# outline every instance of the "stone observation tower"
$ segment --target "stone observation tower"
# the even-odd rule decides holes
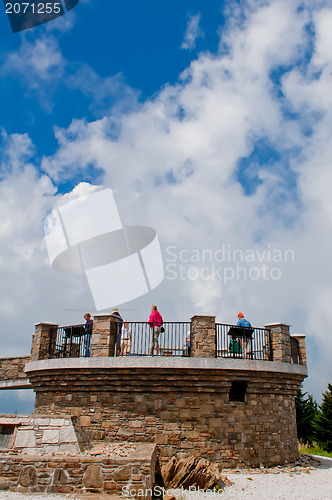
[[[288,325],[275,323],[251,331],[247,359],[243,357],[241,348],[231,350],[231,340],[240,343],[242,333],[237,326],[216,324],[214,316],[196,315],[188,323],[165,323],[165,334],[160,334],[161,356],[147,356],[146,339],[150,332],[147,324],[131,323],[133,346],[129,356],[116,356],[116,339],[119,326],[117,318],[105,314],[94,317],[90,357],[84,357],[84,345],[79,334],[51,323],[37,323],[33,337],[31,355],[26,361],[24,376],[21,362],[16,361],[18,383],[20,387],[32,387],[36,394],[35,412],[27,429],[26,422],[16,417],[3,416],[12,433],[20,434],[21,447],[12,439],[12,449],[26,450],[25,463],[12,456],[21,467],[34,467],[38,477],[41,457],[36,465],[32,458],[33,453],[48,446],[45,430],[53,429],[54,460],[53,469],[61,469],[66,481],[54,481],[54,471],[43,491],[91,491],[117,491],[124,483],[134,485],[136,489],[153,483],[156,455],[162,465],[172,457],[179,459],[191,456],[202,457],[226,467],[252,466],[270,466],[295,460],[298,456],[294,397],[307,373],[304,335],[290,336]],[[81,460],[85,451],[120,442],[133,446],[141,457],[136,463],[117,464],[117,472],[113,473],[98,455]],[[72,458],[56,457],[61,447],[61,430],[54,432],[55,419],[63,426],[69,426],[77,438],[71,441]],[[70,461],[76,459],[75,467],[83,473],[74,490]],[[38,478],[26,486],[29,491],[42,486]],[[28,431],[30,442],[34,433],[36,444],[28,446]],[[13,481],[18,480],[8,472],[7,477]],[[5,366],[5,360],[0,360],[0,368]],[[0,461],[6,463],[2,454]],[[187,334],[187,348],[184,341]]]

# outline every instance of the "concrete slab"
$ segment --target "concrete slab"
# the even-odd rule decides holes
[[[228,358],[200,358],[157,356],[132,357],[129,356],[125,357],[67,358],[42,360],[26,363],[25,370],[28,376],[30,372],[47,370],[72,369],[78,372],[82,369],[122,369],[149,368],[149,370],[158,369],[172,369],[176,368],[187,369],[203,369],[238,370],[266,372],[299,374],[307,377],[307,366],[280,362],[238,359]]]
[[[43,432],[42,439],[42,443],[45,444],[58,444],[60,439],[60,434],[59,429],[45,429]]]
[[[17,434],[15,439],[14,448],[34,448],[36,445],[35,434],[33,430],[22,430],[18,429]]]

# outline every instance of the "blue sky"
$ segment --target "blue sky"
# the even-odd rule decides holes
[[[51,154],[56,146],[52,132],[53,126],[67,127],[74,118],[91,120],[100,116],[117,102],[121,89],[117,86],[104,94],[96,106],[91,105],[91,97],[72,81],[76,72],[87,66],[95,73],[96,78],[105,79],[117,75],[122,84],[134,90],[140,103],[151,96],[167,83],[174,84],[178,79],[180,74],[202,50],[216,51],[219,43],[218,30],[223,21],[222,12],[223,2],[210,1],[208,6],[202,1],[160,2],[150,1],[141,3],[132,0],[127,2],[111,2],[103,0],[82,2],[64,17],[20,34],[11,34],[6,14],[0,17],[1,55],[5,60],[7,54],[20,48],[23,39],[28,47],[50,30],[67,63],[61,75],[55,71],[52,79],[52,68],[42,86],[34,81],[29,88],[24,88],[24,77],[17,71],[1,82],[1,107],[5,112],[5,120],[1,122],[8,133],[23,133],[28,131],[38,149],[39,154]],[[181,48],[188,22],[195,16],[200,16],[201,34],[192,48]],[[47,103],[41,106],[40,97],[41,92],[47,93]],[[71,28],[62,31],[65,22],[74,24]]]
[[[291,325],[292,333],[308,334],[309,377],[304,386],[317,398],[331,380],[330,361],[332,342],[325,329],[331,321],[332,275],[329,264],[332,247],[331,216],[330,136],[332,116],[331,83],[332,1],[265,0],[226,1],[112,2],[104,0],[81,0],[72,11],[55,20],[25,32],[13,34],[3,7],[0,13],[0,120],[1,138],[0,167],[0,231],[1,311],[4,331],[3,356],[28,354],[34,323],[43,320],[61,324],[80,323],[85,310],[93,311],[94,305],[84,276],[62,275],[51,270],[43,234],[43,222],[61,196],[72,191],[83,192],[87,184],[112,187],[120,214],[127,224],[148,225],[156,229],[165,257],[169,245],[180,255],[182,249],[220,249],[224,244],[244,251],[271,248],[294,251],[295,261],[280,263],[280,280],[239,276],[227,283],[216,280],[171,280],[165,263],[165,280],[155,291],[122,306],[128,320],[145,320],[152,302],[158,304],[166,320],[185,321],[196,312],[216,313],[218,322],[233,323],[241,309],[255,326],[281,321]],[[12,394],[4,407],[17,403]],[[237,262],[226,263],[236,269]]]

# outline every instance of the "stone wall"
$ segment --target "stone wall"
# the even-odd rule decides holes
[[[32,454],[51,455],[55,453],[67,452],[76,454],[80,452],[80,445],[71,417],[58,418],[49,415],[46,417],[39,416],[38,418],[32,415],[27,416],[3,415],[0,418],[0,428],[6,427],[12,428],[13,434],[9,448],[25,454]]]
[[[20,388],[18,387],[30,385],[29,384],[27,377],[25,373],[25,367],[26,363],[30,361],[30,356],[19,356],[21,357],[4,358],[0,358],[0,387],[5,388],[10,388],[14,381],[18,382],[14,387]],[[19,382],[22,382],[21,385]]]
[[[39,493],[43,492],[52,493],[116,493],[121,494],[122,491],[130,491],[130,498],[150,499],[155,476],[156,451],[154,445],[140,444],[130,456],[120,456],[115,454],[111,456],[97,456],[93,457],[81,455],[71,456],[51,456],[15,455],[1,452],[0,457],[0,489],[8,489],[12,491],[31,493]]]
[[[33,371],[28,374],[36,393],[36,413],[61,414],[71,414],[79,417],[80,424],[87,432],[91,440],[146,442],[156,443],[162,462],[174,455],[178,458],[190,455],[201,456],[231,467],[242,465],[258,466],[262,464],[268,466],[294,460],[298,456],[297,447],[294,397],[303,379],[303,374],[248,370],[186,369],[153,369],[143,367],[139,369],[88,369],[80,368],[79,373],[69,369]],[[234,382],[244,386],[244,401],[230,401],[230,392]],[[276,363],[262,362],[272,366]],[[251,362],[252,367],[258,362]]]

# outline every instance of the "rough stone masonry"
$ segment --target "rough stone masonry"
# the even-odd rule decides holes
[[[13,454],[1,459],[2,466],[1,475],[9,480],[12,488],[27,488],[31,491],[121,491],[121,476],[126,484],[133,484],[138,488],[153,483],[156,455],[163,464],[173,457],[179,459],[191,456],[202,457],[226,467],[251,466],[270,466],[295,460],[298,456],[294,397],[303,379],[307,375],[304,336],[290,336],[288,325],[268,324],[273,360],[255,360],[216,358],[216,329],[214,316],[193,316],[191,324],[191,357],[115,357],[115,337],[117,329],[113,317],[104,314],[95,317],[92,339],[92,354],[90,358],[71,357],[51,359],[58,325],[43,323],[36,325],[30,360],[17,361],[22,373],[25,364],[25,373],[36,394],[35,419],[40,422],[49,420],[48,425],[35,426],[37,430],[16,426],[15,442],[24,446],[13,447]],[[120,442],[130,443],[133,447],[150,446],[150,451],[136,462],[119,466],[116,459],[111,466],[110,457],[81,455],[99,444],[102,449]],[[65,459],[61,450],[63,436],[74,438],[73,432],[61,430],[72,425],[77,438],[76,442],[65,442],[71,455]],[[39,446],[48,448],[52,455],[51,462],[36,450]],[[57,426],[56,419],[65,425]]]

